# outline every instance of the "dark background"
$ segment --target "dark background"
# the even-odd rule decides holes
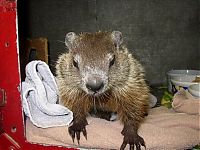
[[[49,42],[49,51],[50,65],[53,72],[56,60],[60,54],[66,51],[64,43],[58,41],[64,41],[65,34],[71,31],[78,33],[87,31],[87,32],[120,30],[123,34],[125,43],[126,43],[128,48],[139,60],[144,65],[146,72],[146,77],[150,84],[166,84],[166,73],[172,69],[200,69],[200,49],[199,44],[200,40],[199,36],[200,26],[200,0],[19,0],[18,3],[19,28],[20,46],[20,51],[23,51],[22,42],[27,38],[47,37]]]

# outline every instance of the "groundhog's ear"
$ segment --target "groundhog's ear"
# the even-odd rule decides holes
[[[123,40],[122,33],[119,31],[113,31],[111,35],[111,37],[116,46],[118,47],[122,44]]]
[[[68,50],[72,49],[74,41],[77,37],[77,36],[74,32],[70,32],[66,34],[65,41],[66,46],[70,49]]]

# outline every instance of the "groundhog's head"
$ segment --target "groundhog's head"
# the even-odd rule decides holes
[[[75,81],[79,87],[88,94],[92,95],[97,96],[112,88],[118,84],[124,84],[123,82],[126,78],[124,75],[129,70],[127,62],[122,62],[119,48],[123,41],[121,32],[117,31],[107,32],[88,33],[84,33],[77,35],[73,32],[68,33],[65,39],[65,43],[69,50],[70,58],[70,65],[69,65],[71,73],[72,78],[67,78]]]

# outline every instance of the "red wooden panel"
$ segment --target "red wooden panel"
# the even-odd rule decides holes
[[[24,135],[23,116],[21,104],[20,89],[20,82],[21,84],[20,77],[18,43],[17,38],[16,15],[17,9],[16,0],[0,0],[0,150],[13,150],[17,149],[24,150],[58,150],[71,149],[62,147],[33,144],[27,142]],[[1,100],[5,98],[5,102],[4,106],[1,106],[3,101]]]
[[[23,129],[22,114],[20,96],[19,90],[20,84],[19,68],[18,61],[17,41],[16,26],[16,3],[15,1],[11,1],[1,0],[0,3],[0,67],[0,88],[5,90],[6,99],[6,103],[4,107],[1,107],[2,117],[2,121],[3,121],[2,125],[5,132],[16,140],[17,142],[23,138]],[[12,132],[15,130],[11,130],[15,128],[17,132]]]

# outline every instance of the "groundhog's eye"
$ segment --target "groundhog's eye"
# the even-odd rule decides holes
[[[115,54],[110,62],[109,67],[110,67],[114,64],[115,60]]]
[[[78,69],[79,69],[78,64],[78,62],[73,59],[73,66],[77,68]]]

